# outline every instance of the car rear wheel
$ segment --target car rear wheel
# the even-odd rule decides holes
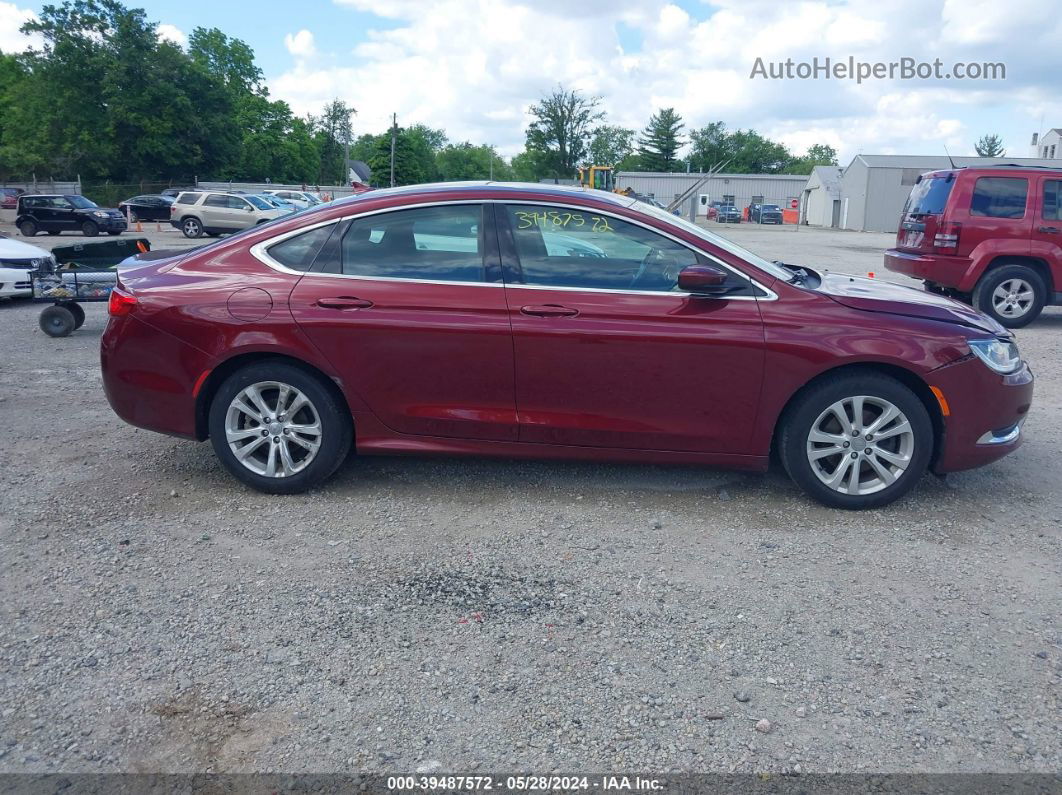
[[[96,237],[99,233],[99,228],[94,222],[86,221],[81,225],[82,234],[87,237]]]
[[[1046,302],[1047,290],[1042,277],[1034,270],[1022,264],[1009,264],[990,270],[980,281],[974,291],[973,300],[974,306],[1008,328],[1020,328],[1026,326],[1039,316]]]
[[[54,305],[46,308],[41,312],[39,319],[39,327],[49,336],[58,338],[68,336],[74,331],[77,326],[75,315],[67,306]]]
[[[808,389],[796,399],[784,418],[778,446],[783,465],[792,479],[812,497],[830,507],[860,509],[884,506],[899,498],[915,487],[927,469],[934,443],[932,423],[923,402],[907,387],[890,377],[865,371],[829,377]]]
[[[189,217],[182,220],[181,225],[182,231],[186,238],[199,238],[203,233],[203,229],[202,225],[198,219],[193,217]]]
[[[225,467],[240,480],[258,490],[270,493],[296,493],[308,490],[329,478],[344,460],[350,448],[353,434],[350,415],[344,404],[318,377],[290,364],[266,361],[243,368],[227,378],[214,395],[209,411],[209,431],[215,452]]]
[[[25,237],[32,237],[36,236],[39,230],[35,222],[31,220],[24,220],[19,227],[20,233]]]

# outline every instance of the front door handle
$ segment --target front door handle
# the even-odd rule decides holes
[[[373,306],[373,302],[369,300],[355,297],[345,296],[338,296],[340,297],[322,298],[317,300],[316,305],[323,308],[344,309],[350,309],[369,308]]]
[[[523,306],[520,310],[522,314],[543,317],[551,317],[574,316],[578,315],[578,310],[560,305],[552,304],[534,305]]]
[[[1043,233],[1053,234],[1057,234],[1062,233],[1062,229],[1058,227],[1050,226],[1042,226],[1038,228],[1038,232]]]

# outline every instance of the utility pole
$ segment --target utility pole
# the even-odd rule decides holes
[[[390,171],[390,187],[395,187],[395,155],[397,128],[397,115],[393,113],[393,121],[391,133]]]

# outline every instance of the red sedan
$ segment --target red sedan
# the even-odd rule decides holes
[[[210,438],[220,460],[239,479],[263,491],[289,494],[320,484],[341,465],[352,446],[360,455],[437,453],[684,463],[763,471],[774,450],[791,477],[813,497],[831,506],[855,509],[883,505],[911,490],[929,468],[941,473],[984,465],[1018,448],[1034,381],[1007,330],[963,304],[915,289],[774,263],[650,205],[601,191],[487,183],[425,186],[374,191],[262,225],[195,250],[132,265],[121,272],[101,350],[105,390],[116,413],[136,426],[197,440]]]

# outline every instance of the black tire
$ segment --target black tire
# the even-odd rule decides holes
[[[55,338],[68,336],[76,329],[76,320],[74,315],[67,306],[54,305],[46,308],[41,312],[39,319],[40,328],[48,335]]]
[[[214,395],[209,410],[208,422],[211,441],[217,456],[226,469],[238,479],[257,490],[274,494],[300,493],[316,486],[328,479],[345,459],[352,445],[353,432],[351,415],[344,402],[317,376],[299,367],[284,362],[266,360],[243,368],[226,378]],[[321,443],[316,455],[304,469],[286,477],[271,477],[252,471],[239,461],[227,442],[225,425],[230,403],[242,391],[253,384],[271,381],[288,384],[306,395],[316,410],[321,426]]]
[[[872,371],[842,373],[826,377],[797,396],[782,419],[778,443],[778,450],[784,467],[789,475],[809,496],[830,507],[854,510],[881,507],[905,495],[918,484],[927,469],[934,447],[933,426],[925,405],[908,387],[892,378]],[[838,402],[857,395],[887,402],[899,410],[906,418],[913,435],[906,468],[890,484],[870,493],[852,494],[836,490],[825,483],[815,471],[809,457],[809,437],[817,421],[829,408]],[[826,457],[820,459],[824,468],[846,464],[844,456],[861,456],[855,448],[902,444],[896,436],[869,445],[863,440],[846,442],[847,448],[834,458]],[[875,476],[869,460],[858,458],[857,477]],[[868,403],[870,415],[864,416],[862,422],[872,419],[875,407]],[[887,468],[889,464],[872,453],[866,453]],[[839,432],[846,440],[849,435]]]
[[[39,231],[37,225],[34,221],[27,219],[22,222],[19,226],[19,229],[22,236],[27,237],[33,237],[37,235]]]
[[[78,303],[66,303],[61,305],[72,313],[75,322],[74,326],[75,330],[81,328],[84,324],[86,315],[84,310]]]
[[[99,229],[98,225],[91,221],[85,221],[81,227],[82,235],[88,237],[96,237],[99,233]]]
[[[191,216],[181,219],[181,229],[185,237],[192,239],[201,237],[204,231],[201,223],[198,218]]]
[[[973,305],[982,312],[988,315],[1007,328],[1021,328],[1032,322],[1040,315],[1047,299],[1047,288],[1040,274],[1026,265],[1012,263],[1001,265],[987,272],[978,283],[973,294]],[[1027,284],[1033,295],[1032,300],[1019,315],[1006,314],[997,306],[994,296],[996,289],[1008,282]]]

